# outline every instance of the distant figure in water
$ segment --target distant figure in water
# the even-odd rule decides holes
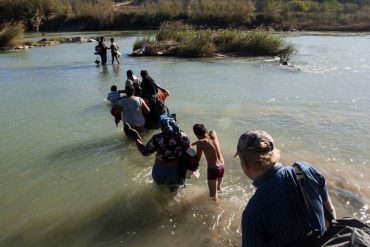
[[[120,99],[120,93],[118,92],[117,87],[116,85],[112,85],[111,87],[111,91],[109,92],[107,96],[107,100],[109,100],[112,104],[113,105],[118,103]]]
[[[111,51],[112,60],[112,64],[114,64],[114,60],[116,60],[119,65],[120,63],[119,59],[121,54],[118,50],[119,50],[119,46],[115,43],[114,38],[112,38],[110,39],[111,43],[110,48],[109,48]]]
[[[238,142],[235,156],[239,156],[240,160],[240,165],[245,175],[252,180],[256,189],[249,201],[242,215],[242,247],[271,246],[318,246],[308,242],[319,238],[326,232],[327,228],[325,220],[324,211],[336,218],[335,210],[329,196],[325,179],[316,168],[306,162],[298,161],[292,166],[283,166],[279,161],[280,157],[280,153],[274,144],[274,140],[267,132],[260,130],[251,130],[241,135]]]
[[[120,92],[122,91],[118,91],[116,86],[114,84],[111,88],[111,90],[108,94],[107,96],[107,100],[111,102],[112,106],[111,109],[111,113],[113,117],[114,115],[116,126],[118,126],[118,124],[121,120],[122,118],[121,114],[122,110],[122,108],[119,104],[120,96]]]
[[[100,55],[101,59],[101,64],[104,65],[107,63],[107,47],[104,43],[104,37],[101,37],[101,38],[98,44],[95,48],[95,54]],[[98,66],[100,62],[99,63],[97,59],[95,62]]]
[[[135,96],[141,96],[141,83],[140,79],[135,76],[132,70],[127,70],[126,74],[127,76],[126,82],[125,83],[125,87],[128,86],[133,86],[135,89]]]
[[[289,59],[282,56],[279,57],[279,62],[283,65],[288,65],[288,63]]]
[[[195,134],[198,140],[191,145],[196,145],[197,149],[196,156],[196,160],[198,163],[201,158],[203,152],[207,161],[207,175],[209,191],[211,199],[215,201],[218,199],[217,192],[221,190],[221,183],[223,178],[224,172],[224,160],[221,151],[220,145],[215,130],[208,131],[203,124],[195,124],[193,127],[194,134]]]

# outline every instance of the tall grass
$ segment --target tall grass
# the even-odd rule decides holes
[[[204,23],[213,25],[222,24],[228,23],[233,25],[238,24],[248,24],[253,20],[255,8],[251,0],[213,0],[190,0],[188,11],[187,13],[191,21],[195,23]]]
[[[257,56],[261,55],[266,56],[272,56],[282,54],[290,56],[294,51],[294,47],[288,43],[281,37],[262,30],[251,31],[247,31],[237,30],[233,30],[223,30],[215,32],[214,37],[214,42],[220,51],[226,53],[233,53],[242,55]]]
[[[133,5],[116,7],[118,0],[0,0],[0,15],[3,22],[12,20],[23,21],[27,30],[59,30],[68,27],[87,30],[98,29],[149,29],[158,28],[162,22],[180,20],[190,24],[212,27],[248,27],[269,26],[280,29],[303,28],[313,29],[321,25],[353,25],[357,23],[370,25],[369,12],[370,4],[369,0],[355,0],[351,1],[337,0],[288,0],[284,1],[280,0],[139,0],[133,1]]]
[[[15,21],[11,22],[5,23],[0,26],[0,47],[13,46],[19,45],[22,43],[23,39],[23,35],[25,30],[22,22],[16,22]]]
[[[293,45],[287,42],[281,37],[262,30],[248,31],[237,29],[233,29],[213,30],[209,29],[197,30],[192,26],[176,22],[174,23],[164,23],[160,28],[155,40],[144,39],[135,41],[134,50],[144,47],[145,55],[154,55],[161,50],[165,50],[167,55],[171,55],[183,57],[191,57],[212,56],[216,53],[222,53],[231,55],[248,56],[274,56],[278,55],[289,56],[295,51]],[[166,50],[171,47],[170,51]]]

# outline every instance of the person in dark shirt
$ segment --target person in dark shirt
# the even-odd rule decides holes
[[[250,199],[242,215],[242,247],[271,246],[307,246],[307,242],[311,231],[317,229],[318,235],[322,235],[326,232],[326,227],[324,215],[324,208],[336,218],[335,210],[328,194],[325,179],[312,165],[304,162],[296,162],[303,174],[305,193],[308,197],[311,205],[311,210],[309,211],[304,201],[296,174],[292,166],[283,167],[279,162],[280,155],[279,150],[275,148],[273,139],[269,134],[261,130],[251,130],[241,135],[239,139],[235,156],[239,156],[241,167],[245,175],[253,181],[253,185],[257,188],[254,194]]]
[[[144,98],[148,98],[148,99],[158,94],[158,89],[163,92],[169,95],[168,91],[165,89],[159,86],[149,75],[147,70],[141,70],[141,72],[140,74],[142,78],[141,87],[142,91],[142,95],[140,95]]]
[[[100,55],[101,59],[101,63],[102,65],[106,65],[107,61],[107,51],[108,47],[104,44],[105,38],[103,37],[102,36],[97,46],[96,47],[96,53]]]
[[[150,114],[146,115],[145,118],[146,125],[146,129],[154,129],[159,128],[159,116],[165,112],[168,112],[168,108],[163,104],[169,95],[169,91],[161,87],[151,78],[146,70],[141,70],[140,74],[142,78],[141,85],[141,96],[150,109]]]

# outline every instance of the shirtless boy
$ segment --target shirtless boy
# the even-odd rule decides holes
[[[213,130],[209,132],[207,130],[203,124],[195,124],[193,127],[194,134],[196,135],[198,140],[191,145],[197,145],[197,151],[196,158],[199,163],[199,161],[203,152],[208,163],[207,173],[208,185],[211,199],[217,202],[217,191],[221,191],[221,184],[224,173],[224,160],[221,151],[220,145],[215,131]]]

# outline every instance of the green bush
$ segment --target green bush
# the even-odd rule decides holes
[[[147,37],[143,39],[136,39],[136,40],[133,46],[133,51],[138,50],[136,49],[140,49],[153,42],[151,40],[149,37]]]
[[[2,20],[6,22],[13,20],[23,22],[27,30],[38,31],[68,29],[94,30],[121,29],[157,29],[162,22],[181,20],[187,23],[200,26],[217,27],[248,27],[269,26],[275,28],[283,27],[288,29],[305,27],[314,28],[323,25],[352,25],[361,24],[365,26],[370,24],[369,17],[367,10],[370,6],[370,0],[358,0],[354,1],[342,0],[256,0],[135,0],[131,5],[115,6],[122,1],[108,0],[0,0],[0,15]],[[179,40],[182,34],[178,33]]]
[[[134,45],[134,50],[145,47],[145,55],[156,55],[158,51],[163,51],[171,47],[176,46],[171,53],[166,55],[173,55],[183,57],[191,57],[212,56],[216,53],[223,53],[250,56],[271,56],[280,55],[289,56],[295,51],[293,45],[288,43],[281,37],[262,30],[250,31],[235,29],[209,30],[211,29],[197,30],[191,26],[178,23],[171,23],[167,22],[162,25],[157,35],[155,41],[151,41],[147,38],[141,40],[137,40]]]
[[[184,24],[180,22],[164,22],[161,26],[158,33],[157,32],[156,39],[158,41],[167,40],[171,40],[175,41],[180,42],[184,41],[187,38],[191,36],[195,35],[195,30],[193,26]]]

